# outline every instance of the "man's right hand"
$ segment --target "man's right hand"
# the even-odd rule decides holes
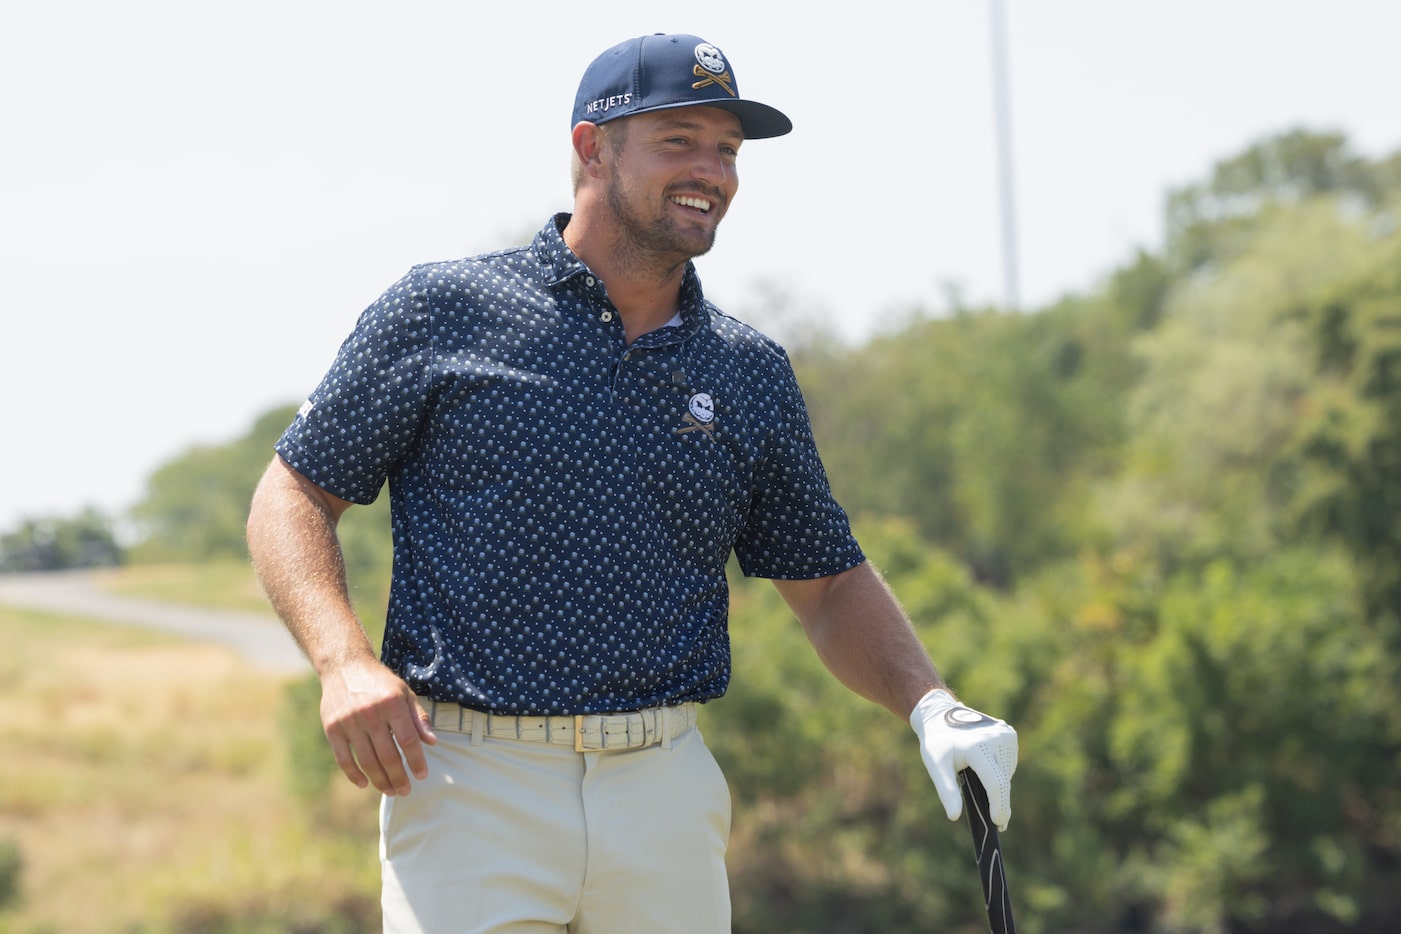
[[[423,744],[437,745],[429,718],[406,683],[375,659],[359,659],[342,664],[322,676],[321,719],[337,763],[350,782],[361,788],[371,785],[387,796],[407,795],[411,790],[410,772],[421,781],[428,773]]]
[[[338,765],[350,781],[362,789],[370,784],[386,795],[405,795],[411,791],[410,770],[419,780],[428,776],[423,744],[437,744],[429,719],[406,683],[380,663],[348,597],[344,559],[336,532],[339,519],[352,504],[313,483],[278,455],[273,457],[253,496],[247,529],[249,549],[257,576],[273,606],[321,678],[321,721]]]

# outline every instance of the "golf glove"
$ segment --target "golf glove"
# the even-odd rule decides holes
[[[924,695],[910,715],[910,722],[920,740],[922,757],[950,821],[959,819],[964,808],[957,773],[970,767],[985,786],[989,802],[989,816],[999,829],[1005,831],[1010,819],[1010,782],[1017,763],[1018,748],[1016,732],[1006,723],[962,705],[945,690],[935,689]]]

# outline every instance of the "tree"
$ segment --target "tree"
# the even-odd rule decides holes
[[[18,844],[10,839],[0,840],[0,911],[19,901],[21,894],[21,885],[24,863],[23,856]]]
[[[1239,154],[1217,163],[1209,180],[1172,191],[1168,195],[1166,212],[1167,254],[1176,269],[1187,273],[1235,254],[1256,227],[1270,204],[1296,204],[1323,195],[1348,195],[1368,207],[1376,207],[1385,196],[1387,180],[1385,170],[1352,153],[1343,134],[1296,129],[1261,140]]]
[[[74,517],[68,518],[55,517],[24,520],[14,531],[0,537],[0,572],[26,572],[108,567],[120,564],[124,557],[124,551],[117,539],[112,520],[94,508],[86,508]]]
[[[273,445],[296,411],[290,406],[272,410],[259,417],[246,435],[228,444],[197,446],[159,467],[147,481],[145,497],[131,511],[142,533],[141,554],[148,559],[179,560],[206,560],[216,558],[242,558],[246,556],[245,531],[248,508],[253,492],[272,454]]]
[[[1368,269],[1298,310],[1298,319],[1311,335],[1315,386],[1291,439],[1292,451],[1301,461],[1293,514],[1299,533],[1316,535],[1345,547],[1363,572],[1368,616],[1387,634],[1391,654],[1401,654],[1401,488],[1396,481],[1401,475],[1401,235],[1395,234],[1367,245]]]
[[[1088,500],[1104,473],[1113,469],[1123,426],[1121,387],[1133,378],[1129,344],[1140,310],[1125,314],[1107,300],[1068,301],[1035,316],[981,310],[945,319],[916,320],[903,332],[884,337],[839,358],[806,362],[800,373],[813,415],[814,430],[838,498],[854,514],[901,516],[968,565],[980,580],[1011,589],[1018,577],[1049,561],[1060,560],[1094,531],[1083,527]]]

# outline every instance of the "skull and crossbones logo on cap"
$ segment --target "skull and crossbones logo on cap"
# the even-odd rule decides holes
[[[724,57],[718,48],[708,43],[701,43],[695,47],[694,53],[698,63],[693,68],[693,74],[700,79],[691,86],[696,91],[713,84],[717,85],[733,96],[737,96],[733,86],[733,78],[728,71]]]

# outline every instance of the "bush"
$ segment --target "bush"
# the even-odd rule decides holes
[[[18,844],[11,840],[2,840],[0,844],[0,910],[18,902],[20,895],[21,880],[23,867],[23,857]]]
[[[287,684],[279,720],[286,750],[291,790],[296,798],[305,805],[314,806],[325,801],[329,788],[338,768],[323,729],[319,712],[321,693],[320,683],[315,675],[309,675]]]

